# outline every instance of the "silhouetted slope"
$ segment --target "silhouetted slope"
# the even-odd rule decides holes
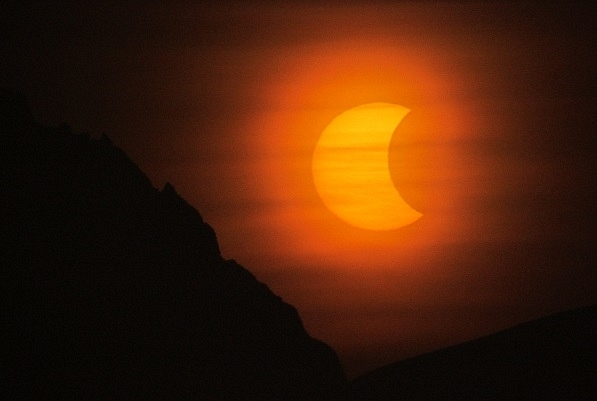
[[[304,400],[334,399],[342,393],[345,378],[335,354],[328,346],[308,336],[295,309],[284,302],[234,261],[222,260],[213,229],[167,184],[162,191],[155,190],[145,175],[105,137],[97,140],[71,133],[69,127],[47,128],[35,124],[24,99],[6,90],[0,90],[0,150],[2,170],[2,276],[2,362],[5,366],[0,399],[8,400]]]
[[[526,400],[531,401],[552,400],[556,401],[567,400],[576,401],[597,399],[597,305],[555,315],[525,324],[476,340],[387,366],[355,379],[349,386],[349,399],[354,401],[361,400],[375,401],[390,400],[456,400],[460,401],[475,400]]]

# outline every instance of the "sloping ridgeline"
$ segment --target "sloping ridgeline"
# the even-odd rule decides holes
[[[2,182],[2,265],[1,272],[3,327],[2,359],[5,366],[0,397],[5,400],[310,400],[330,400],[340,398],[346,380],[333,350],[307,334],[295,309],[285,303],[239,264],[221,257],[214,231],[191,206],[181,199],[169,184],[159,192],[127,156],[105,137],[97,140],[71,133],[67,126],[55,128],[40,127],[31,116],[24,98],[6,90],[0,90],[0,111]]]
[[[386,366],[357,378],[349,384],[348,399],[352,401],[440,401],[597,401],[597,305],[560,313],[530,322],[475,340]]]

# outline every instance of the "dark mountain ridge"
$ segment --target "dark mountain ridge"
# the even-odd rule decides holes
[[[194,209],[168,184],[158,191],[136,165],[105,136],[97,140],[73,134],[68,126],[44,127],[35,122],[23,97],[0,88],[0,164],[2,168],[2,240],[0,288],[4,340],[2,344],[3,375],[0,398],[8,400],[297,400],[378,400],[597,400],[597,305],[537,320],[487,337],[386,366],[353,380],[345,393],[346,379],[333,350],[307,334],[297,313],[243,267],[221,256],[215,232]]]
[[[159,192],[134,163],[106,137],[96,140],[73,134],[68,126],[44,127],[35,122],[23,97],[6,90],[0,90],[0,129],[2,176],[2,308],[6,339],[2,346],[4,368],[2,399],[9,400],[136,400],[319,400],[340,398],[346,381],[334,350],[306,333],[296,309],[283,301],[235,261],[222,259],[214,231],[169,183]]]
[[[352,381],[348,388],[349,400],[381,401],[386,400],[439,400],[478,401],[489,400],[502,401],[517,400],[540,401],[546,400],[560,401],[565,400],[576,401],[597,399],[597,305],[560,313],[530,322],[478,339],[379,368]]]

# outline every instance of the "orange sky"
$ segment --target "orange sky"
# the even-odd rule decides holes
[[[182,1],[162,5],[138,1],[105,7],[99,5],[54,7],[40,2],[3,24],[19,42],[3,41],[2,84],[17,88],[30,97],[34,113],[47,124],[68,121],[77,131],[106,132],[148,175],[156,187],[170,181],[216,230],[224,257],[236,259],[284,299],[297,307],[308,331],[336,348],[350,375],[412,355],[488,333],[534,317],[597,301],[597,273],[590,267],[594,260],[593,186],[593,139],[597,106],[594,82],[597,66],[589,2],[451,2],[408,2],[252,3],[205,6]],[[411,109],[396,131],[391,144],[390,167],[394,183],[408,203],[425,215],[417,223],[393,232],[372,232],[352,227],[329,212],[318,197],[311,176],[311,156],[320,132],[341,111],[367,102],[391,102]]]
[[[310,333],[331,343],[346,360],[363,358],[362,366],[371,366],[482,334],[559,308],[560,303],[534,287],[542,279],[535,249],[525,250],[530,237],[558,241],[558,233],[523,202],[540,202],[543,192],[554,190],[544,177],[561,175],[553,161],[508,151],[518,151],[515,137],[534,127],[544,108],[557,108],[559,99],[542,100],[539,92],[519,90],[517,84],[539,85],[542,65],[535,59],[556,58],[549,49],[536,48],[551,43],[550,32],[534,32],[522,19],[514,29],[531,29],[517,39],[507,21],[517,9],[505,11],[482,5],[441,3],[378,7],[331,7],[318,9],[314,20],[309,6],[296,13],[273,8],[259,17],[287,19],[288,29],[321,30],[318,34],[307,34],[309,40],[288,43],[280,38],[267,45],[217,53],[218,71],[242,78],[241,85],[231,89],[230,97],[247,96],[240,118],[223,119],[224,129],[236,134],[221,150],[225,166],[205,171],[218,172],[204,187],[230,191],[212,199],[216,212],[200,207],[217,230],[224,254],[241,262],[291,303],[297,306]],[[373,101],[393,102],[413,110],[398,128],[392,145],[392,173],[402,196],[425,215],[418,223],[393,233],[374,233],[351,227],[324,208],[315,191],[310,171],[311,156],[318,136],[333,117],[350,107]],[[231,213],[222,213],[221,204],[229,204]],[[184,188],[191,197],[194,189]],[[521,310],[520,303],[530,303]]]

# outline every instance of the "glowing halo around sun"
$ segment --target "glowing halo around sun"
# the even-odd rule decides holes
[[[387,103],[369,103],[346,110],[331,121],[321,134],[314,151],[312,161],[312,172],[316,190],[326,207],[344,221],[356,227],[372,230],[392,230],[414,223],[423,215],[405,201],[395,187],[389,171],[388,156],[391,138],[397,126],[410,110],[403,106]]]

